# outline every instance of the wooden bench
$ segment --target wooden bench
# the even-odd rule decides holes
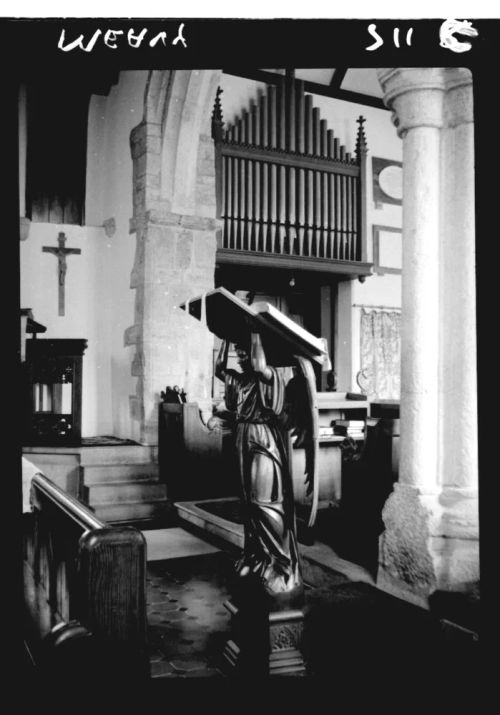
[[[96,518],[93,512],[40,473],[32,478],[30,499],[32,514],[25,514],[24,547],[24,586],[26,617],[25,639],[35,665],[43,670],[44,676],[77,678],[79,682],[101,680],[107,684],[119,679],[125,684],[147,679],[149,675],[149,662],[147,650],[146,591],[146,542],[141,532],[132,527],[111,527]]]

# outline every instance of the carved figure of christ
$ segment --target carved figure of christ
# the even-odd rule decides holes
[[[60,232],[58,235],[58,246],[43,246],[41,251],[51,253],[57,257],[58,261],[58,314],[62,317],[65,313],[65,295],[64,291],[65,285],[65,279],[67,268],[66,256],[73,254],[81,254],[81,249],[65,248],[65,244],[67,239],[64,233]]]

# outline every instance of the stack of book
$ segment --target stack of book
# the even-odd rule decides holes
[[[333,421],[332,425],[334,430],[334,434],[351,437],[353,439],[364,439],[365,420],[341,419],[337,420]]]
[[[335,435],[333,426],[320,426],[319,429],[319,436],[322,437],[327,437]]]

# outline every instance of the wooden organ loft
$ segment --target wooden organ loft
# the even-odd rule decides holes
[[[268,267],[336,275],[338,279],[363,278],[371,273],[371,264],[366,262],[366,162],[367,148],[364,130],[364,118],[359,116],[355,157],[350,155],[312,104],[312,96],[304,93],[303,83],[290,76],[279,76],[277,86],[271,85],[231,124],[224,126],[221,101],[222,90],[218,88],[212,119],[212,134],[215,145],[217,212],[223,223],[217,254],[217,265]]]

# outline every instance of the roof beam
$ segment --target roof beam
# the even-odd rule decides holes
[[[333,74],[330,84],[330,88],[334,90],[335,89],[340,89],[342,82],[345,77],[348,68],[336,68]]]
[[[304,81],[304,90],[307,92],[366,106],[370,106],[388,111],[381,98],[366,94],[345,90],[340,88],[308,81]],[[257,81],[269,84],[277,84],[282,81],[283,75],[279,75],[275,73],[262,70],[252,70],[245,68],[233,68],[223,68],[224,73]]]
[[[352,91],[333,88],[329,86],[312,82],[304,81],[304,87],[305,91],[316,94],[367,106],[371,106],[377,108],[387,110],[387,108],[381,98],[370,95]]]

